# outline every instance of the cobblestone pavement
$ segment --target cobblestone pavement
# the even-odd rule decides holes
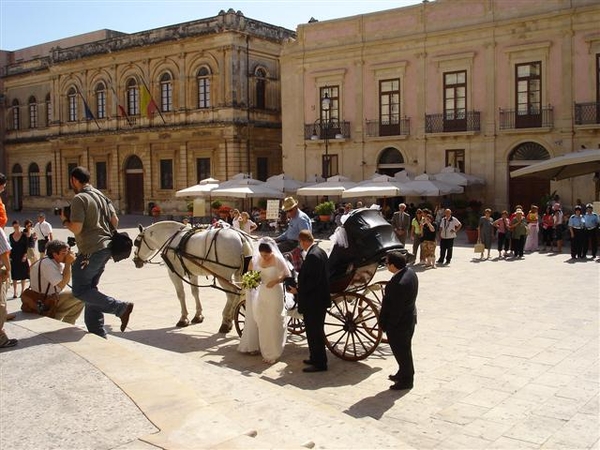
[[[10,336],[22,339],[16,348],[1,351],[0,448],[23,449],[54,448],[66,449],[159,448],[184,449],[217,448],[363,448],[476,448],[599,449],[599,403],[598,294],[600,286],[600,265],[597,261],[571,262],[566,248],[563,254],[533,253],[520,260],[493,259],[480,261],[460,237],[451,264],[434,269],[416,268],[420,282],[419,319],[413,343],[416,371],[415,388],[408,392],[389,391],[387,376],[397,369],[388,346],[382,343],[366,361],[347,362],[330,355],[329,372],[306,374],[301,371],[308,350],[303,336],[291,336],[280,361],[268,367],[259,358],[237,353],[238,338],[234,333],[218,334],[225,294],[207,288],[201,291],[205,322],[178,329],[179,305],[164,266],[154,265],[135,270],[131,261],[108,264],[100,289],[118,298],[136,302],[127,332],[119,333],[117,317],[107,316],[108,341],[85,334],[82,319],[72,328],[52,320],[21,314],[5,327]],[[125,216],[121,222],[133,235],[137,221],[149,224],[149,218]],[[8,311],[17,311],[21,302],[9,300]],[[387,272],[379,271],[373,281],[389,279]],[[64,239],[64,230],[57,226],[56,235]]]

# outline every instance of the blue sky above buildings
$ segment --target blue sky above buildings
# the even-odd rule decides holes
[[[190,0],[0,0],[0,50],[15,50],[101,29],[110,29],[127,33],[132,33],[194,20],[215,16],[222,10],[232,9],[241,11],[247,17],[294,30],[298,24],[308,22],[311,17],[320,20],[327,20],[418,4],[421,0],[239,0],[232,1]]]

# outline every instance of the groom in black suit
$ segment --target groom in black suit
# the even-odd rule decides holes
[[[312,232],[303,229],[299,234],[299,244],[306,254],[298,276],[298,288],[290,288],[291,292],[298,294],[298,311],[303,315],[309,349],[309,359],[303,361],[309,367],[303,368],[304,373],[327,371],[327,359],[325,341],[324,326],[326,311],[331,305],[331,299],[329,289],[329,279],[328,258],[324,250],[314,243]]]

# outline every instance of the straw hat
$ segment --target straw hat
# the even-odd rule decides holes
[[[287,212],[288,211],[292,209],[298,205],[298,202],[292,197],[286,197],[283,202],[282,209]]]

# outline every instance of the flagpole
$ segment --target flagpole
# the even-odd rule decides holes
[[[102,129],[97,121],[95,116],[89,107],[85,99],[77,87],[76,91],[82,99],[82,100],[84,104],[84,112],[86,116],[86,119],[88,119],[88,111],[90,115],[91,115],[92,119],[99,129]]]
[[[151,101],[153,101],[154,102],[156,106],[156,110],[161,118],[163,122],[163,124],[166,124],[166,122],[162,114],[158,105],[154,100],[150,90],[143,77],[143,76],[137,81],[142,83],[150,96]]]
[[[132,126],[132,124],[128,115],[124,108],[119,103],[117,94],[111,82],[110,86],[117,104],[117,111],[118,109],[118,112],[120,107],[122,111],[127,122],[130,127]]]

